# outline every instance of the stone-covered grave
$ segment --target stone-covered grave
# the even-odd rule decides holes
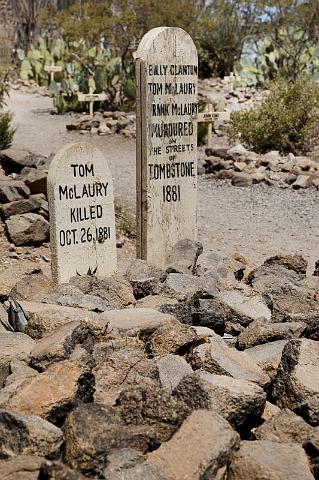
[[[203,251],[201,244],[184,239],[175,245],[162,269],[141,260],[133,260],[124,275],[100,278],[93,275],[74,276],[68,283],[56,286],[40,272],[27,275],[17,282],[10,294],[21,306],[27,321],[24,331],[13,331],[3,304],[0,311],[0,479],[42,480],[109,479],[196,480],[211,479],[254,480],[267,479],[294,480],[318,478],[319,422],[319,314],[317,268],[312,277],[306,277],[307,263],[301,256],[279,256],[270,258],[257,267],[238,254],[227,258]],[[3,300],[9,297],[0,291]]]

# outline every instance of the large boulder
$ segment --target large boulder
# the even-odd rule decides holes
[[[22,214],[32,212],[36,212],[41,209],[42,203],[38,198],[30,196],[32,197],[11,202],[1,205],[0,210],[2,216],[6,219],[10,217],[10,216]]]
[[[126,278],[120,275],[100,279],[94,276],[86,275],[88,276],[78,276],[71,278],[70,283],[76,287],[85,294],[93,295],[99,297],[108,303],[110,309],[119,309],[124,308],[135,303],[132,286]]]
[[[187,357],[190,364],[195,370],[202,369],[214,374],[225,375],[241,380],[251,381],[263,386],[267,385],[270,379],[262,370],[245,352],[241,352],[227,345],[223,339],[217,335],[208,338],[207,342],[193,348]]]
[[[33,213],[25,213],[27,214],[15,215],[6,220],[6,224],[11,241],[17,246],[28,245],[38,245],[48,240],[49,236],[49,222],[40,215]]]
[[[273,323],[260,319],[253,322],[241,332],[237,339],[237,344],[240,349],[245,349],[271,341],[295,338],[299,338],[306,329],[306,324],[300,322],[278,323]]]
[[[180,353],[186,352],[197,339],[196,331],[190,326],[179,323],[175,323],[177,324],[163,326],[157,329],[150,337],[148,343],[151,353],[155,356],[162,356],[171,353]]]
[[[157,359],[156,363],[158,370],[159,377],[162,388],[166,391],[171,393],[177,387],[180,382],[184,377],[193,373],[193,371],[191,367],[184,358],[178,355],[168,354]]]
[[[18,177],[18,179],[24,182],[29,188],[32,194],[37,194],[41,193],[45,195],[47,194],[47,171],[34,168],[30,167],[24,167]]]
[[[3,458],[19,455],[37,455],[53,457],[59,456],[63,441],[64,440],[62,431],[57,427],[51,423],[35,415],[25,415],[2,409],[0,409],[0,457]]]
[[[160,387],[139,386],[137,387],[128,389],[121,392],[116,403],[118,411],[121,411],[121,416],[127,425],[149,425],[155,428],[155,433],[153,437],[153,445],[157,446],[161,443],[167,441],[181,425],[186,417],[191,413],[191,408],[182,400],[164,391]]]
[[[127,345],[125,349],[123,348],[117,351],[107,351],[99,358],[95,352],[94,358],[97,364],[93,371],[95,378],[95,391],[94,398],[98,403],[102,403],[106,405],[113,406],[118,398],[123,389],[132,388],[136,388],[140,386],[158,387],[160,386],[158,369],[154,361],[145,357],[143,351],[133,350],[129,350]]]
[[[7,460],[0,460],[0,480],[38,480],[40,470],[43,460],[40,456],[34,455],[21,455],[14,457]]]
[[[26,186],[24,182],[20,181],[7,177],[0,177],[0,203],[5,203],[12,202],[24,199],[29,197],[30,193],[30,189]]]
[[[305,278],[307,270],[308,265],[306,260],[300,255],[294,254],[296,255],[279,255],[268,258],[264,263],[264,265],[269,265],[274,266],[272,265],[282,266],[288,270],[296,272],[301,278]]]
[[[6,149],[1,151],[0,158],[1,165],[7,170],[11,172],[19,172],[25,167],[35,167],[40,158],[36,155],[27,150],[14,148],[10,147],[12,148]]]
[[[74,321],[88,320],[99,316],[95,313],[86,310],[77,308],[65,307],[37,302],[22,301],[21,305],[28,319],[28,323],[26,327],[26,333],[35,340],[42,338],[43,336],[52,332],[58,327]]]
[[[169,272],[192,274],[196,273],[196,265],[198,257],[202,254],[203,250],[203,245],[199,242],[194,241],[187,239],[183,239],[185,240],[181,240],[174,245],[166,261],[166,270]]]
[[[51,279],[45,275],[43,273],[41,270],[37,270],[29,274],[25,275],[20,279],[12,289],[9,296],[20,302],[24,300],[29,301],[41,301],[43,297],[53,291],[54,285]]]
[[[155,467],[149,464],[141,453],[132,449],[125,449],[121,450],[118,450],[108,456],[108,464],[104,471],[104,478],[111,480],[165,480]]]
[[[305,399],[301,406],[299,410],[300,413],[310,425],[318,427],[319,425],[319,394],[316,394]]]
[[[254,434],[258,440],[267,440],[280,443],[298,443],[308,449],[311,444],[312,449],[318,456],[319,452],[319,430],[312,427],[299,416],[288,409],[283,409],[261,425],[255,429]]]
[[[245,352],[258,366],[264,370],[264,372],[272,378],[276,375],[278,367],[280,363],[283,350],[287,342],[286,340],[276,340],[278,341],[269,342],[261,345],[257,345],[251,348],[246,349]]]
[[[32,349],[31,354],[31,365],[39,371],[43,371],[50,365],[53,363],[68,359],[70,357],[76,346],[82,345],[87,350],[92,351],[93,347],[93,341],[88,330],[78,321],[74,321],[58,327],[54,331],[40,339]]]
[[[199,410],[191,414],[171,440],[163,444],[155,451],[148,455],[148,462],[157,468],[159,472],[163,474],[164,478],[180,480],[197,480],[200,478],[216,478],[217,471],[221,468],[231,459],[233,452],[237,447],[239,443],[239,436],[219,414],[204,410]]]
[[[125,276],[131,284],[133,288],[134,294],[136,299],[139,299],[151,295],[157,294],[160,290],[161,285],[165,280],[167,276],[166,272],[154,266],[149,264],[144,260],[136,259],[127,268]]]
[[[89,476],[101,476],[103,473],[108,461],[108,456],[115,451],[121,449],[134,449],[143,453],[147,452],[155,434],[154,427],[147,425],[129,425],[124,422],[119,413],[113,408],[104,406],[97,403],[91,403],[80,405],[71,412],[65,423],[64,429],[66,441],[65,456],[65,460],[71,467],[79,470],[83,473]]]
[[[202,408],[216,411],[232,424],[236,428],[250,427],[257,424],[263,412],[266,400],[266,395],[263,389],[253,383],[242,380],[235,379],[222,375],[215,375],[203,371],[184,377],[181,381],[173,393],[178,398],[182,400],[186,403],[194,410]]]
[[[318,342],[308,339],[300,339],[296,340],[290,340],[283,349],[282,357],[273,386],[272,394],[278,406],[293,409],[300,407],[303,402],[309,397],[319,394],[319,349]]]
[[[261,318],[265,318],[266,320],[270,320],[271,316],[271,311],[263,300],[261,296],[255,295],[248,296],[238,290],[222,290],[218,295],[218,299],[224,303],[234,311],[236,315],[236,320],[242,325],[246,327],[248,325],[253,321]]]
[[[15,391],[11,389],[8,396],[6,387],[0,390],[0,406],[15,412],[25,414],[34,414],[60,425],[66,414],[79,400],[89,401],[93,398],[94,378],[87,367],[76,362],[64,361],[52,365],[44,372],[32,377],[25,379]]]
[[[96,312],[103,312],[110,309],[109,302],[96,295],[85,294],[79,289],[73,285],[67,284],[63,284],[58,286],[53,293],[50,293],[42,298],[42,302],[52,304],[68,307],[77,307]]]
[[[306,292],[294,292],[294,294],[285,294],[277,295],[272,298],[272,321],[277,322],[303,322],[306,326],[304,336],[315,340],[319,340],[319,302],[318,302],[306,297]]]
[[[289,443],[279,443],[265,440],[263,441],[243,441],[239,450],[236,452],[228,470],[228,480],[302,480],[315,480],[311,472],[307,457],[303,449],[300,445]]]

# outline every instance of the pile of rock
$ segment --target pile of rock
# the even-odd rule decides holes
[[[24,150],[12,149],[0,151],[0,162],[1,166],[0,183],[0,214],[6,226],[8,236],[12,243],[18,246],[25,245],[38,245],[48,240],[49,236],[48,208],[48,204],[46,200],[46,189],[48,168],[50,159],[42,156],[36,155]]]
[[[90,133],[104,136],[112,134],[119,134],[127,138],[135,138],[136,134],[136,118],[135,113],[128,113],[121,111],[106,111],[102,112],[95,112],[93,119],[88,115],[82,115],[73,122],[66,126],[67,130],[71,131],[76,130],[83,134]]]
[[[255,87],[238,87],[234,77],[225,77],[224,79],[208,78],[209,79],[199,80],[198,86],[199,100],[200,104],[207,103],[211,103],[216,111],[222,112],[225,111],[231,112],[251,108],[261,103],[268,91],[267,90]]]
[[[245,187],[250,186],[255,183],[259,183],[263,182],[269,185],[277,185],[282,188],[302,189],[310,187],[315,187],[319,190],[319,163],[317,157],[310,158],[303,156],[296,156],[291,153],[287,156],[281,156],[276,150],[263,155],[259,155],[253,152],[249,151],[240,144],[233,147],[214,147],[205,149],[205,155],[201,157],[199,172],[209,174],[217,179],[230,180],[233,185]]]
[[[165,268],[159,269],[140,260],[133,261],[124,276],[100,279],[93,276],[78,276],[56,289],[42,274],[28,275],[16,284],[10,295],[21,303],[28,321],[23,333],[4,330],[0,336],[0,478],[49,479],[108,479],[197,480],[205,478],[240,480],[281,479],[310,480],[318,477],[319,435],[319,306],[316,289],[306,278],[307,264],[301,256],[272,257],[259,267],[255,267],[239,255],[225,259],[213,254],[202,254],[202,245],[184,240],[175,246]],[[0,314],[3,325],[7,322],[4,308]]]

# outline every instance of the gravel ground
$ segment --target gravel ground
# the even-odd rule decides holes
[[[205,249],[223,254],[229,254],[236,251],[241,253],[254,262],[260,263],[268,256],[281,253],[301,253],[309,259],[311,264],[319,257],[319,224],[318,220],[319,194],[316,190],[295,191],[262,185],[255,185],[250,188],[238,188],[224,182],[218,182],[202,175],[199,179],[199,202],[198,215],[199,239],[203,242]],[[70,142],[85,141],[94,142],[105,154],[109,161],[113,175],[116,198],[133,212],[135,207],[135,141],[116,136],[99,137],[88,134],[84,135],[74,132],[66,132],[65,125],[72,119],[71,115],[60,116],[48,114],[48,110],[52,105],[52,99],[20,92],[13,91],[7,106],[15,115],[15,124],[17,128],[14,143],[16,147],[28,149],[35,152],[48,155]]]

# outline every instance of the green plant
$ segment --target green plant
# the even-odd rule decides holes
[[[2,112],[4,113],[0,113],[0,150],[4,150],[8,148],[12,145],[13,138],[15,131],[11,126],[12,116],[13,115],[9,112]]]
[[[226,130],[231,140],[240,139],[243,144],[257,152],[262,153],[272,150],[278,150],[283,153],[291,152],[295,154],[303,154],[312,150],[319,142],[319,84],[299,79],[292,83],[281,81],[275,83],[270,86],[270,93],[259,107],[243,112],[233,112],[228,126]]]
[[[248,51],[235,66],[235,73],[240,79],[240,83],[245,86],[262,85],[268,81],[281,78],[289,81],[293,81],[300,78],[315,80],[319,80],[319,48],[317,44],[313,43],[308,39],[307,32],[301,29],[291,26],[278,30],[276,40],[270,36],[266,36],[255,43],[251,43],[248,47]]]

